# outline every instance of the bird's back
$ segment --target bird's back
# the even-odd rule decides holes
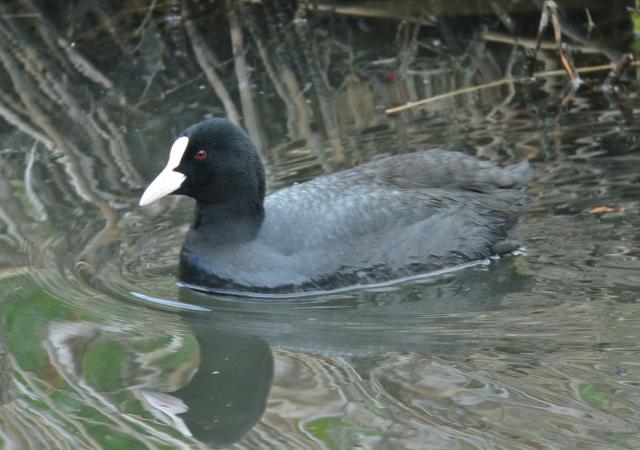
[[[496,245],[505,239],[517,219],[530,205],[525,189],[533,174],[527,161],[503,168],[461,153],[439,150],[432,150],[380,159],[358,167],[285,188],[268,196],[265,201],[266,218],[256,239],[248,243],[217,250],[209,266],[214,268],[220,278],[233,278],[236,284],[259,290],[286,290],[330,288],[359,283],[365,283],[430,271],[484,258],[494,254]]]

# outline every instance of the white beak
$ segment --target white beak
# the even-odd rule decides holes
[[[186,177],[184,174],[174,171],[180,163],[190,140],[184,136],[177,139],[172,146],[168,162],[166,166],[147,188],[143,194],[139,202],[139,206],[145,206],[154,202],[170,194],[180,188]]]

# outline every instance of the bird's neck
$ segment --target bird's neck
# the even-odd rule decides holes
[[[230,200],[225,202],[215,203],[209,203],[197,202],[194,219],[191,229],[198,232],[198,234],[206,236],[207,240],[223,244],[228,243],[251,241],[255,238],[263,222],[265,214],[262,200],[250,201],[238,201]]]

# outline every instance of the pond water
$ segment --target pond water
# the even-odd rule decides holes
[[[607,71],[583,75],[582,87],[572,95],[565,76],[541,78],[534,84],[513,83],[445,99],[392,117],[385,108],[522,73],[524,51],[510,36],[535,38],[540,9],[532,3],[508,2],[382,2],[352,8],[318,2],[319,11],[307,11],[288,1],[226,2],[199,3],[154,1],[121,2],[4,2],[0,7],[0,440],[3,448],[209,448],[542,449],[640,449],[640,124],[640,105],[633,66],[616,87],[603,88]],[[164,166],[173,137],[188,125],[208,115],[239,117],[261,149],[271,190],[385,155],[433,147],[456,149],[505,164],[528,158],[537,172],[529,190],[535,203],[518,225],[527,255],[505,257],[490,264],[388,286],[305,298],[238,298],[198,293],[176,285],[177,254],[191,218],[192,199],[170,198],[146,209],[136,206],[145,184]],[[596,28],[590,30],[583,7],[567,1],[560,20],[576,66],[610,63],[634,45],[626,2],[589,6]],[[553,44],[539,53],[539,70],[561,69]]]

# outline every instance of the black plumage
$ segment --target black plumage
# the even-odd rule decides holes
[[[388,157],[280,190],[265,198],[264,170],[258,152],[245,132],[224,119],[211,119],[197,124],[184,131],[189,141],[179,165],[174,170],[187,176],[175,193],[193,196],[197,202],[193,225],[188,233],[181,253],[180,278],[190,284],[212,289],[259,292],[293,292],[334,288],[382,281],[440,269],[482,259],[510,248],[505,243],[514,224],[531,203],[525,189],[533,173],[527,161],[504,168],[462,153],[437,149]],[[197,160],[192,156],[202,148],[209,152],[205,160]]]

